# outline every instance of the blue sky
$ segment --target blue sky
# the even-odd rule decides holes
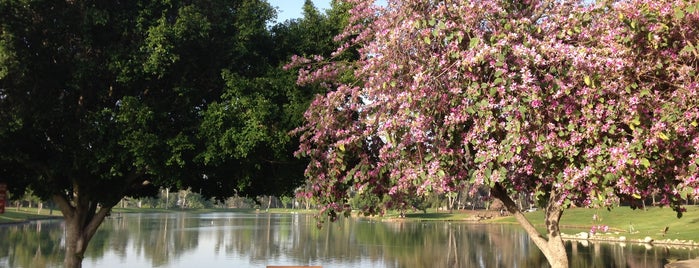
[[[277,22],[282,22],[288,19],[296,18],[300,18],[302,15],[302,7],[305,0],[267,0],[272,6],[278,8]],[[325,10],[330,8],[330,0],[313,0],[314,4],[321,12]]]

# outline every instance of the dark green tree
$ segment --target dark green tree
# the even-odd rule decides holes
[[[330,56],[335,45],[332,40],[346,22],[346,7],[333,2],[333,9],[323,15],[307,0],[304,18],[270,26],[268,22],[275,16],[275,10],[262,0],[147,1],[107,2],[79,1],[0,1],[0,168],[0,182],[8,183],[10,192],[21,193],[28,188],[44,199],[52,199],[62,211],[66,221],[65,267],[80,267],[87,245],[106,215],[125,196],[155,195],[159,187],[184,189],[189,187],[205,196],[229,196],[236,192],[251,194],[284,194],[302,183],[305,161],[292,157],[299,140],[288,133],[302,123],[304,112],[321,87],[296,85],[296,71],[282,68],[294,54]]]
[[[300,86],[296,84],[298,69],[287,69],[283,67],[291,61],[292,55],[320,55],[331,58],[337,43],[332,40],[347,23],[348,5],[333,0],[331,9],[322,14],[309,0],[303,6],[304,14],[302,18],[290,20],[271,26],[269,32],[272,45],[266,52],[265,60],[259,61],[258,68],[263,69],[257,76],[246,76],[238,72],[224,72],[223,76],[227,84],[220,100],[210,104],[205,112],[199,135],[206,143],[206,151],[198,157],[205,166],[207,179],[197,181],[200,183],[233,186],[238,190],[253,195],[265,194],[278,195],[292,194],[292,190],[304,182],[303,173],[308,160],[295,158],[292,153],[299,147],[298,138],[288,134],[303,123],[303,114],[317,93],[324,92],[324,88],[317,85]],[[352,56],[345,53],[338,56],[349,60]],[[203,189],[217,189],[208,185]]]
[[[80,1],[0,1],[0,181],[8,183],[11,192],[22,193],[27,186],[43,198],[52,199],[60,208],[66,220],[66,267],[79,267],[88,243],[108,212],[124,196],[135,196],[154,193],[156,186],[173,187],[196,185],[208,194],[223,194],[235,188],[226,181],[214,181],[206,172],[234,180],[247,172],[244,164],[214,169],[207,155],[213,141],[205,134],[208,123],[202,124],[216,109],[215,103],[234,95],[224,92],[244,86],[269,70],[268,51],[274,51],[267,24],[275,12],[265,1],[255,0],[228,1],[128,1],[106,2]],[[255,138],[259,133],[219,145],[232,153],[230,158],[247,156],[246,151],[257,147],[255,142],[266,142],[268,138]],[[243,114],[239,120],[253,120],[264,116]],[[253,126],[253,121],[231,126]],[[257,100],[255,95],[245,99]],[[241,89],[245,93],[255,90]]]

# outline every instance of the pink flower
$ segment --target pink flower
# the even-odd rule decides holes
[[[531,101],[531,104],[533,108],[539,108],[541,106],[542,102],[541,100],[536,99]]]

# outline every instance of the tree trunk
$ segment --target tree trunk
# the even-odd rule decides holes
[[[165,209],[168,209],[169,203],[169,188],[167,188],[165,189],[166,193],[166,198]]]
[[[67,197],[63,195],[54,195],[53,199],[60,208],[65,220],[66,236],[66,245],[64,261],[64,267],[69,268],[77,268],[82,267],[82,262],[85,251],[89,242],[95,233],[97,229],[111,209],[111,206],[107,207],[101,207],[97,212],[97,204],[80,196],[76,193],[73,198],[69,201]]]
[[[507,210],[514,215],[516,219],[528,234],[532,240],[542,252],[550,264],[554,268],[568,268],[568,259],[564,243],[560,235],[559,222],[563,212],[563,208],[555,203],[555,199],[556,195],[552,192],[545,210],[545,223],[548,234],[546,238],[538,232],[532,223],[528,221],[522,212],[518,208],[514,201],[511,199],[502,185],[497,182],[490,192],[494,197],[502,201]]]

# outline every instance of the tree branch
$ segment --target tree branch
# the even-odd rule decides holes
[[[507,193],[506,189],[497,181],[491,189],[491,193],[494,197],[503,202],[505,207],[515,218],[529,235],[533,242],[543,251],[548,251],[548,241],[537,231],[535,227],[523,214],[519,209],[515,202],[511,199]]]
[[[75,208],[72,206],[67,198],[64,194],[53,194],[52,197],[53,201],[58,205],[62,213],[66,219],[68,219],[74,217],[74,213]]]

